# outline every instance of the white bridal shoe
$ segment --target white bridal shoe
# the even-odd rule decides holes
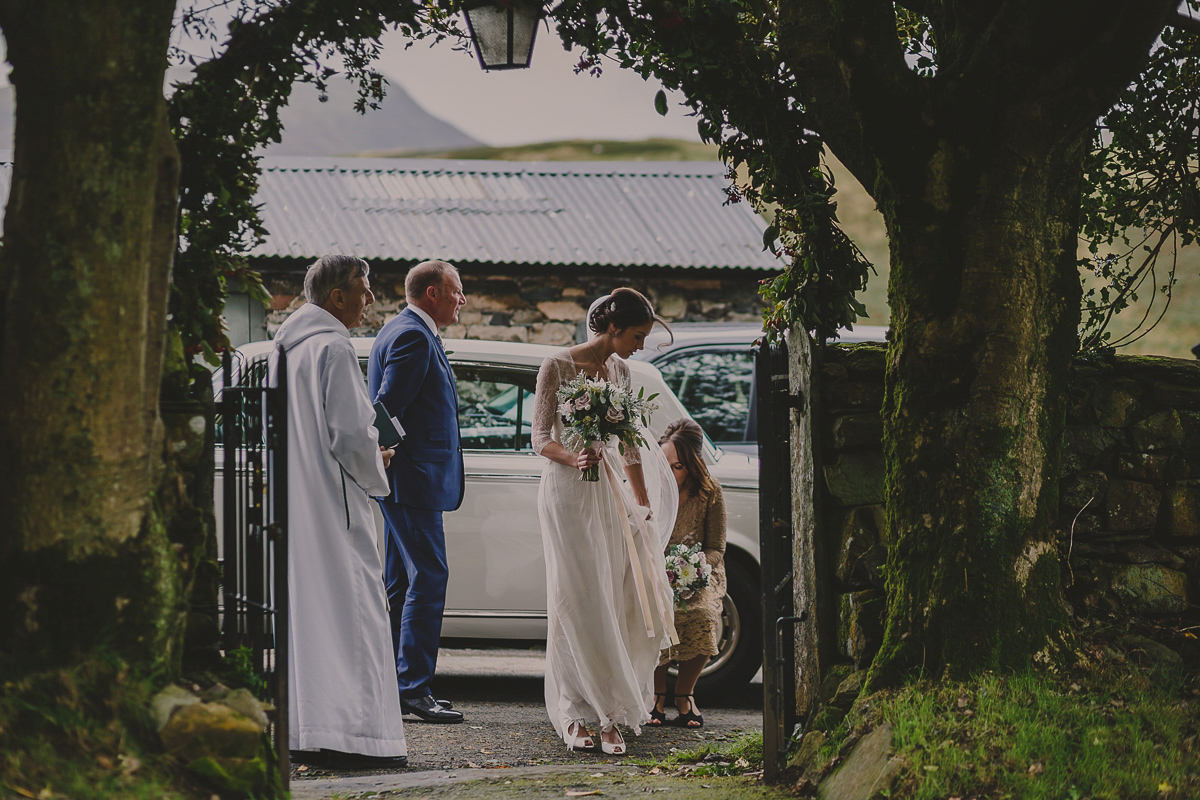
[[[596,747],[591,735],[587,733],[586,727],[580,722],[571,722],[567,727],[563,737],[565,743],[570,751],[579,750],[592,750]]]
[[[616,742],[608,742],[603,739],[603,733],[600,738],[600,747],[603,753],[607,755],[624,755],[626,752],[626,746],[623,738],[618,728],[615,725],[611,730],[616,731],[618,739]]]

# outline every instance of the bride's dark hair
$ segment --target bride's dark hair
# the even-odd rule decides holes
[[[628,328],[653,323],[661,325],[673,339],[673,334],[669,325],[664,318],[656,314],[649,300],[641,293],[631,288],[623,287],[616,289],[601,303],[593,309],[588,318],[588,328],[596,334],[602,334],[612,326],[619,332]]]

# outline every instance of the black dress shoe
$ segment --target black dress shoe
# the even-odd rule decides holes
[[[453,705],[451,701],[444,699],[437,699],[436,703],[443,708],[448,710],[453,709]]]
[[[405,768],[408,764],[407,756],[376,756],[325,749],[317,751],[290,751],[291,762],[327,769],[348,770],[391,769]]]
[[[463,714],[459,711],[448,709],[439,704],[430,694],[419,698],[400,698],[401,709],[406,713],[412,714],[427,722],[449,724],[462,722],[464,718]]]

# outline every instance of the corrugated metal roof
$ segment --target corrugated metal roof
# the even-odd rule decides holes
[[[264,157],[258,197],[269,236],[253,256],[308,259],[336,251],[370,259],[409,261],[439,258],[459,262],[708,268],[780,269],[782,264],[761,246],[766,222],[745,203],[724,205],[725,169],[717,162],[515,162],[396,159]]]
[[[312,260],[326,253],[348,253],[364,258],[412,262],[431,258],[495,264],[631,266],[781,270],[781,262],[761,247],[766,223],[747,203],[725,204],[725,168],[713,162],[520,162],[302,157],[264,157],[258,197],[269,236],[251,255]],[[0,197],[7,198],[11,176],[11,154],[0,154]]]

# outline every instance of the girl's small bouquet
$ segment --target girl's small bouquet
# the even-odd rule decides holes
[[[665,554],[665,563],[668,580],[673,591],[676,607],[686,612],[687,606],[684,594],[689,596],[709,586],[711,578],[712,569],[699,543],[690,546],[679,544],[670,545]]]
[[[639,419],[644,427],[648,427],[649,417],[658,406],[653,401],[657,393],[644,397],[644,387],[640,388],[635,396],[631,388],[622,387],[603,379],[592,379],[582,372],[574,379],[558,390],[559,413],[564,425],[563,443],[568,449],[579,450],[596,443],[603,444],[615,437],[620,452],[624,454],[627,447],[646,446],[646,442],[637,425]],[[594,465],[583,471],[581,481],[599,481],[599,465]]]

